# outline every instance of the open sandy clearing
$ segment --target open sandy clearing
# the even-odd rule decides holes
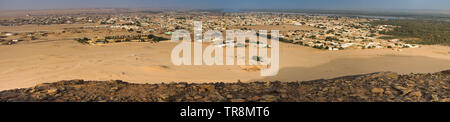
[[[214,82],[221,81],[226,82],[264,80],[278,80],[287,81],[308,80],[366,73],[385,71],[392,71],[402,73],[422,73],[435,72],[443,70],[450,69],[450,48],[441,46],[427,46],[417,49],[406,49],[400,52],[387,49],[330,51],[318,50],[291,44],[281,43],[280,52],[280,71],[278,75],[273,77],[261,77],[258,72],[251,72],[243,70],[238,66],[176,66],[171,63],[170,56],[173,47],[178,44],[169,42],[153,43],[127,43],[110,45],[94,46],[82,45],[72,40],[61,40],[42,43],[32,43],[4,46],[0,46],[0,90],[29,87],[44,82],[53,82],[61,80],[79,79],[92,80],[107,80],[118,79],[138,83],[144,83],[177,82],[181,81],[188,82]]]

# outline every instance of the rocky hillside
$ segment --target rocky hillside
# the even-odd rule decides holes
[[[184,102],[188,101],[211,102],[303,102],[327,101],[338,102],[344,101],[361,102],[373,102],[377,101],[388,102],[402,102],[409,101],[413,102],[417,101],[424,102],[450,102],[450,70],[435,73],[401,75],[396,73],[388,72],[376,73],[354,76],[341,77],[333,79],[296,82],[284,82],[276,81],[272,82],[230,83],[218,83],[196,84],[180,83],[158,84],[134,84],[121,81],[92,81],[76,80],[62,81],[54,83],[41,84],[31,88],[8,90],[0,92],[0,101],[50,101],[63,102],[68,101],[93,102]]]

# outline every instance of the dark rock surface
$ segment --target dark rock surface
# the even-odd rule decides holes
[[[295,82],[284,82],[276,81],[272,82],[228,83],[204,83],[206,84],[185,83],[137,84],[123,82],[119,80],[111,81],[95,81],[73,80],[63,81],[52,83],[41,84],[31,88],[8,90],[0,92],[0,101],[11,101],[18,102],[22,101],[55,102],[64,102],[68,101],[83,102],[195,102],[282,102],[382,102],[450,102],[450,70],[434,73],[400,75],[396,73],[390,72],[375,73],[362,75],[341,77],[333,79]]]

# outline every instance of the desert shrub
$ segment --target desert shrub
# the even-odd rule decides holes
[[[433,44],[450,45],[450,22],[442,21],[420,20],[380,20],[378,21],[372,21],[371,24],[374,25],[392,25],[397,27],[390,31],[383,31],[379,32],[382,34],[391,35],[395,38],[406,38],[410,37],[419,38],[420,40],[409,41],[412,43],[421,44]]]
[[[88,42],[90,39],[86,37],[82,38],[75,39],[77,40],[77,42],[84,44],[88,44]]]

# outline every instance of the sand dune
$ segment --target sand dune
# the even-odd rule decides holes
[[[14,45],[4,45],[0,46],[0,80],[0,90],[29,87],[46,82],[54,82],[62,80],[78,79],[93,80],[107,80],[118,79],[138,83],[156,83],[177,81],[194,82],[212,82],[221,81],[226,82],[264,80],[279,80],[288,81],[307,80],[333,77],[356,74],[385,71],[393,71],[401,73],[420,73],[435,72],[443,70],[450,69],[450,47],[438,46],[424,46],[418,49],[405,49],[401,52],[388,49],[358,50],[328,51],[314,49],[291,44],[281,43],[280,48],[280,71],[278,75],[273,77],[261,77],[258,71],[247,71],[238,66],[176,66],[171,63],[170,58],[170,54],[176,43],[167,42],[153,43],[125,43],[112,45],[92,46],[79,44],[72,40],[60,40],[40,43],[26,43]]]

